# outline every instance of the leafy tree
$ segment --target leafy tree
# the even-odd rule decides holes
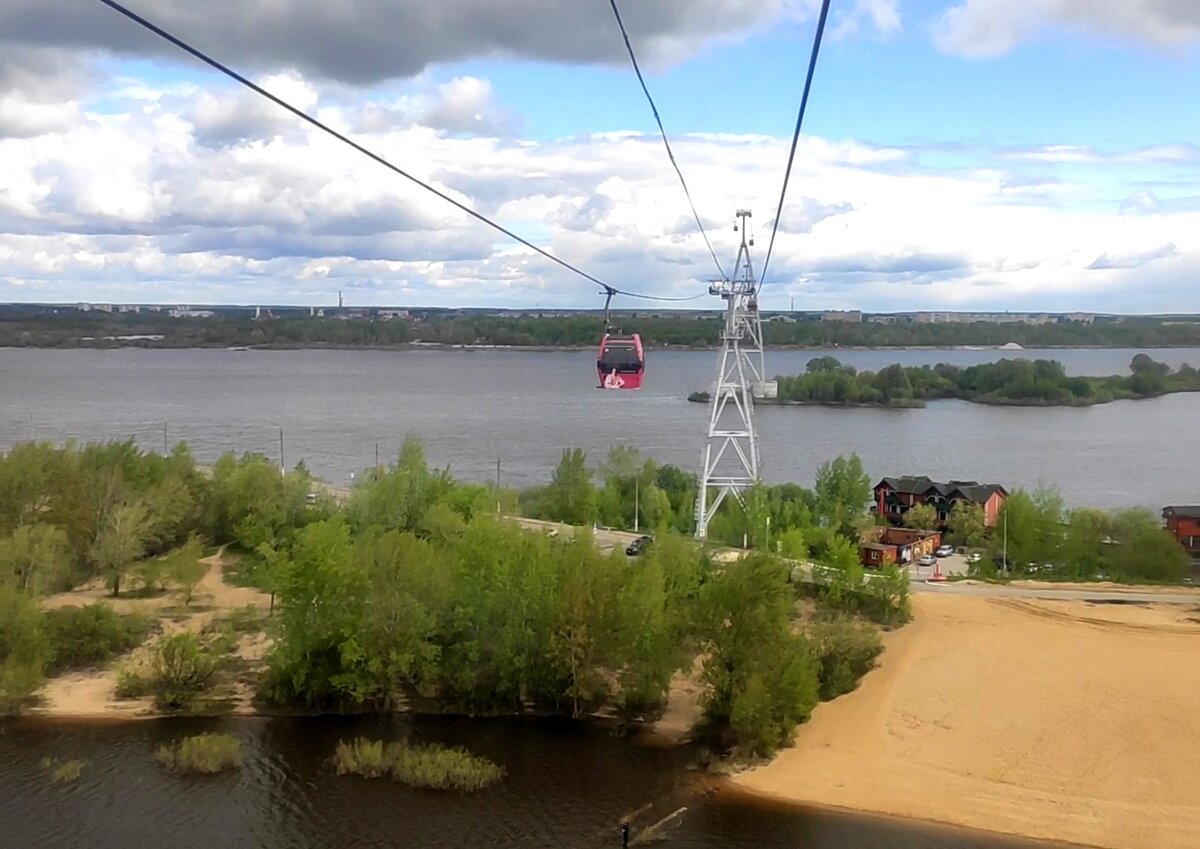
[[[741,745],[753,753],[767,753],[789,741],[795,725],[806,718],[818,699],[819,677],[816,661],[806,640],[791,630],[792,593],[783,564],[768,555],[753,555],[714,575],[701,589],[699,602],[702,618],[702,650],[705,658],[703,676],[707,689],[706,712],[714,719],[729,721]]]
[[[817,473],[815,488],[817,515],[825,525],[845,535],[853,533],[855,520],[862,515],[872,496],[870,481],[857,454],[853,454],[848,458],[841,456],[821,465]]]
[[[209,571],[209,565],[203,561],[204,547],[201,539],[193,534],[183,546],[168,557],[163,565],[163,571],[169,580],[174,583],[185,606],[190,606],[196,587]]]
[[[978,549],[984,547],[987,540],[987,531],[985,514],[982,505],[964,501],[960,501],[952,506],[949,520],[950,538],[954,544],[965,547]]]
[[[36,593],[52,589],[66,589],[70,578],[69,548],[66,536],[59,528],[48,525],[38,524],[18,527],[6,539],[0,538],[0,584],[9,576],[16,587],[21,590]]]
[[[1071,512],[1062,551],[1062,563],[1059,570],[1062,575],[1079,578],[1092,578],[1103,571],[1106,552],[1105,539],[1111,535],[1111,518],[1104,511],[1088,508],[1080,508]]]
[[[1172,536],[1163,529],[1158,519],[1151,512],[1141,509],[1130,509],[1117,512],[1112,518],[1112,534],[1115,544],[1105,546],[1109,554],[1103,560],[1114,577],[1127,580],[1142,579],[1161,581],[1178,581],[1186,575],[1189,567],[1188,555]]]
[[[903,514],[902,520],[905,527],[924,530],[932,530],[938,526],[937,512],[931,504],[921,503],[913,506]]]
[[[591,473],[586,466],[586,455],[581,449],[563,450],[562,458],[554,473],[547,494],[552,506],[552,516],[555,520],[574,525],[587,525],[594,521],[596,514],[596,496],[591,480]]]
[[[44,669],[50,655],[50,649],[44,626],[44,615],[34,598],[10,585],[0,582],[0,712],[18,711],[28,697],[42,684]]]
[[[116,506],[108,515],[101,526],[91,551],[92,559],[111,587],[113,596],[119,596],[121,579],[127,570],[138,560],[144,556],[147,540],[150,530],[150,519],[146,508],[140,501]]]

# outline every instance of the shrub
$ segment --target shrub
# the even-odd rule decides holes
[[[151,679],[128,668],[122,668],[118,670],[115,692],[116,699],[136,699],[151,695],[154,690],[154,683]]]
[[[821,700],[829,700],[855,689],[860,678],[874,666],[875,658],[884,650],[880,638],[876,630],[865,624],[857,623],[847,617],[839,617],[828,621],[815,623],[809,630],[809,639],[815,650],[819,666],[820,696]]]
[[[176,772],[206,774],[214,774],[227,770],[240,768],[243,760],[238,740],[230,734],[204,733],[187,737],[173,745],[164,744],[156,751],[156,757],[159,762]]]
[[[434,744],[418,745],[402,741],[387,743],[359,738],[349,742],[339,741],[334,757],[334,764],[338,774],[355,774],[370,778],[378,778],[386,775],[409,786],[447,790],[451,789],[469,792],[481,789],[501,779],[505,771],[502,767],[486,759],[472,755],[462,748],[449,748]]]
[[[201,644],[196,636],[188,631],[159,639],[152,650],[151,657],[153,676],[152,680],[156,706],[163,710],[181,710],[189,708],[195,700],[209,685],[216,671],[217,661],[214,653]]]
[[[130,651],[142,642],[152,627],[152,621],[147,617],[139,615],[119,615],[106,604],[99,603],[84,607],[66,607],[47,611],[46,622],[51,651],[51,659],[48,670],[52,674],[66,670],[100,665],[117,655]]]

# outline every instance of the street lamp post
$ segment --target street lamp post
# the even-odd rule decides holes
[[[635,505],[634,528],[635,533],[639,533],[640,505],[640,478],[635,478]]]

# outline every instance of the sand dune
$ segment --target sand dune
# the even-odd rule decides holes
[[[800,729],[794,746],[768,765],[741,775],[735,781],[748,789],[786,799],[941,821],[966,826],[1121,849],[1196,849],[1200,844],[1200,610],[1185,607],[1116,605],[919,595],[914,624],[889,637],[880,668],[869,674],[856,692],[818,708],[811,722]]]

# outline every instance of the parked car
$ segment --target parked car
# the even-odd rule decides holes
[[[918,566],[932,566],[936,564],[936,559],[934,555],[927,554],[918,559]]]
[[[635,556],[643,553],[652,541],[652,537],[648,536],[641,536],[630,543],[624,552],[629,556]]]
[[[966,562],[972,564],[980,562],[982,559],[982,553],[977,551],[969,553],[966,557]]]
[[[938,547],[935,552],[937,557],[946,557],[952,555],[954,552],[954,547],[947,544],[945,544]]]

